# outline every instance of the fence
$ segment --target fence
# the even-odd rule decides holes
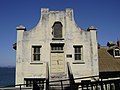
[[[92,76],[94,77],[89,77],[79,78],[73,79],[76,80],[80,80],[80,81],[75,83],[75,82],[67,84],[65,82],[68,80],[62,80],[58,81],[49,82],[49,89],[47,90],[54,90],[55,87],[55,90],[120,90],[120,79],[110,79],[112,80],[106,79],[107,80],[103,79],[99,79],[95,81],[87,80],[87,78],[93,78],[97,76]],[[55,83],[56,82],[56,84],[51,84],[54,83]],[[52,87],[54,88],[51,88]]]
[[[120,79],[116,79],[112,80],[107,80],[101,81],[103,80],[99,81],[93,81],[91,82],[92,81],[87,81],[87,80],[80,83],[77,83],[78,89],[83,90],[120,90]]]
[[[71,81],[70,79],[62,80],[54,81],[46,82],[45,80],[44,84],[45,83],[44,85],[46,85],[46,87],[44,86],[44,88],[40,86],[43,86],[43,85],[41,85],[37,83],[30,83],[33,84],[29,86],[33,86],[31,87],[25,87],[29,85],[27,84],[24,84],[16,85],[1,87],[0,90],[120,90],[120,79],[114,79],[108,80],[110,79],[105,80],[103,79],[99,79],[95,81],[87,80],[88,79],[86,78],[93,78],[93,77],[85,77],[83,78],[78,78],[74,79],[74,81],[76,80],[80,82],[71,82]],[[82,79],[86,79],[85,81]]]

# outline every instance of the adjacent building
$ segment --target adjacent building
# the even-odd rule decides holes
[[[30,30],[26,30],[26,27],[25,27],[21,25],[17,27],[16,28],[17,32],[16,53],[16,84],[30,83],[34,80],[39,81],[37,82],[42,82],[46,80],[52,81],[55,80],[67,79],[72,78],[69,76],[73,75],[73,78],[78,78],[87,76],[95,76],[99,75],[98,56],[98,47],[96,35],[96,29],[94,26],[90,26],[87,30],[84,30],[77,26],[76,21],[75,23],[73,9],[69,8],[68,8],[64,11],[51,11],[47,8],[42,8],[41,11],[41,16],[40,20],[36,26],[32,29]],[[90,78],[90,80],[95,80],[91,78]]]
[[[100,78],[105,79],[120,78],[120,40],[118,40],[117,43],[113,42],[114,41],[109,41],[107,44],[107,46],[100,46],[98,50],[99,64],[99,74]]]

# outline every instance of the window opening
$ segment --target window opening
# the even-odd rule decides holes
[[[62,38],[62,26],[61,22],[55,22],[52,28],[53,28],[53,34],[54,38]]]
[[[23,79],[25,80],[26,87],[33,87],[33,84],[36,83],[41,89],[42,90],[44,89],[44,83],[45,79],[43,78],[27,78]]]
[[[40,50],[41,46],[32,46],[32,50],[33,54],[32,53],[33,57],[33,61],[40,61]]]
[[[114,52],[115,57],[118,57],[116,56],[120,57],[120,50],[119,49],[115,49]]]
[[[81,60],[82,58],[82,46],[74,46],[74,54],[75,60]]]
[[[51,51],[63,51],[63,45],[61,44],[52,44],[51,47]]]

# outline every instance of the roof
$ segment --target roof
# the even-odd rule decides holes
[[[100,49],[98,49],[98,53],[99,63],[99,72],[116,72],[120,71],[120,58],[115,58],[111,55],[108,53],[107,48],[108,47],[100,47]]]

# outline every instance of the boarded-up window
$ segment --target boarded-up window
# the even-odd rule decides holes
[[[55,22],[52,28],[53,28],[53,34],[54,38],[62,38],[62,26],[61,22]]]
[[[55,53],[51,53],[51,60],[50,65],[51,69],[51,73],[63,73],[65,70],[65,64],[64,57],[64,53],[62,52],[56,53],[58,52],[53,52]]]
[[[51,71],[49,72],[54,73],[63,73],[65,71],[65,67],[64,54],[64,44],[51,44],[51,60],[50,64],[51,70],[50,68]]]

